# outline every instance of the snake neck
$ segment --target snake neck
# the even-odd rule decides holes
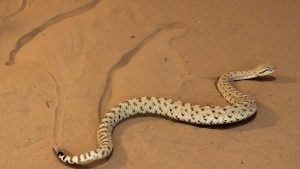
[[[226,100],[228,102],[234,106],[244,106],[248,107],[249,105],[255,108],[253,111],[257,111],[256,110],[255,100],[251,97],[241,92],[234,87],[233,88],[232,82],[235,81],[249,79],[257,77],[257,76],[254,72],[250,70],[251,71],[243,71],[231,72],[221,75],[217,83],[217,86],[219,91]]]
[[[222,75],[221,78],[222,76],[227,78],[230,81],[234,81],[243,80],[250,79],[258,77],[258,76],[255,71],[253,68],[253,70],[243,71],[230,72]]]

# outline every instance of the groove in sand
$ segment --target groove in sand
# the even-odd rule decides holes
[[[111,95],[112,89],[111,90],[112,84],[112,78],[116,70],[126,66],[133,57],[137,53],[154,38],[155,38],[156,35],[163,30],[168,29],[178,24],[177,22],[173,22],[173,23],[166,24],[158,28],[151,33],[139,42],[138,42],[136,46],[129,50],[121,56],[120,60],[113,65],[110,69],[107,74],[103,91],[100,98],[98,110],[99,113],[103,112],[103,107],[104,105],[109,99]],[[101,119],[101,114],[99,114],[99,119]]]
[[[5,65],[11,65],[15,63],[16,56],[20,49],[29,42],[41,32],[51,26],[63,20],[76,16],[85,12],[88,11],[96,6],[101,0],[94,0],[80,7],[70,11],[59,14],[49,19],[39,26],[35,28],[18,39],[15,45],[14,49],[13,49],[10,51],[8,60],[5,63]]]

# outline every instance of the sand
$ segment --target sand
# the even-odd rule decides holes
[[[203,105],[227,105],[214,86],[218,76],[228,71],[249,69],[263,63],[271,63],[278,69],[271,79],[242,81],[235,84],[238,89],[256,98],[258,105],[257,115],[251,120],[245,123],[224,128],[216,128],[196,127],[158,118],[150,117],[137,118],[126,121],[117,126],[113,133],[114,152],[108,160],[95,164],[92,168],[121,169],[219,169],[262,168],[267,169],[284,168],[295,169],[300,168],[300,117],[299,113],[300,89],[300,45],[299,1],[285,0],[263,1],[257,0],[245,1],[233,0],[229,1],[169,0],[160,1],[138,0],[117,1],[113,0],[40,1],[34,0],[1,0],[0,5],[0,126],[0,168],[7,169],[29,168],[33,169],[50,168],[61,169],[68,168],[60,163],[53,154],[52,147],[53,143],[75,154],[84,152],[96,147],[96,134],[98,121],[111,107],[127,99],[143,96],[161,96]]]

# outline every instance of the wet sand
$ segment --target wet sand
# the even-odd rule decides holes
[[[299,1],[228,1],[224,2],[191,0],[141,1],[86,0],[66,1],[5,0],[0,2],[0,111],[0,168],[9,169],[30,168],[34,169],[47,168],[67,168],[56,159],[52,151],[52,145],[55,144],[75,154],[84,152],[96,147],[96,134],[98,121],[109,109],[120,102],[134,97],[149,96],[159,96],[204,105],[223,105],[227,104],[217,91],[215,84],[218,76],[228,71],[249,69],[263,63],[272,63],[277,69],[272,76],[263,80],[248,80],[234,83],[238,89],[254,97],[258,104],[258,111],[255,117],[243,123],[218,128],[197,127],[154,117],[144,117],[131,119],[122,123],[115,128],[113,136],[114,152],[108,160],[96,163],[91,167],[102,169],[144,169],[161,168],[218,169],[263,168],[267,169],[282,168],[296,169],[300,167],[300,135],[299,116],[300,86],[299,10],[300,5]]]

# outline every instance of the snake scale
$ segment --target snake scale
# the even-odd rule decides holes
[[[112,132],[114,128],[119,122],[136,115],[144,115],[151,114],[163,116],[171,119],[193,124],[202,125],[218,125],[232,123],[244,120],[255,114],[257,107],[254,99],[247,95],[240,92],[234,88],[230,83],[234,81],[254,78],[267,75],[274,72],[275,68],[271,65],[266,64],[255,67],[257,68],[246,71],[241,71],[231,72],[221,75],[218,80],[217,85],[218,90],[230,105],[226,106],[206,106],[194,105],[160,97],[148,97],[134,98],[120,103],[108,111],[99,124],[99,128],[97,134],[97,140],[98,148],[94,150],[78,155],[73,156],[54,146],[53,148],[57,156],[63,163],[70,164],[87,164],[108,157],[112,152],[113,147],[112,140]]]

